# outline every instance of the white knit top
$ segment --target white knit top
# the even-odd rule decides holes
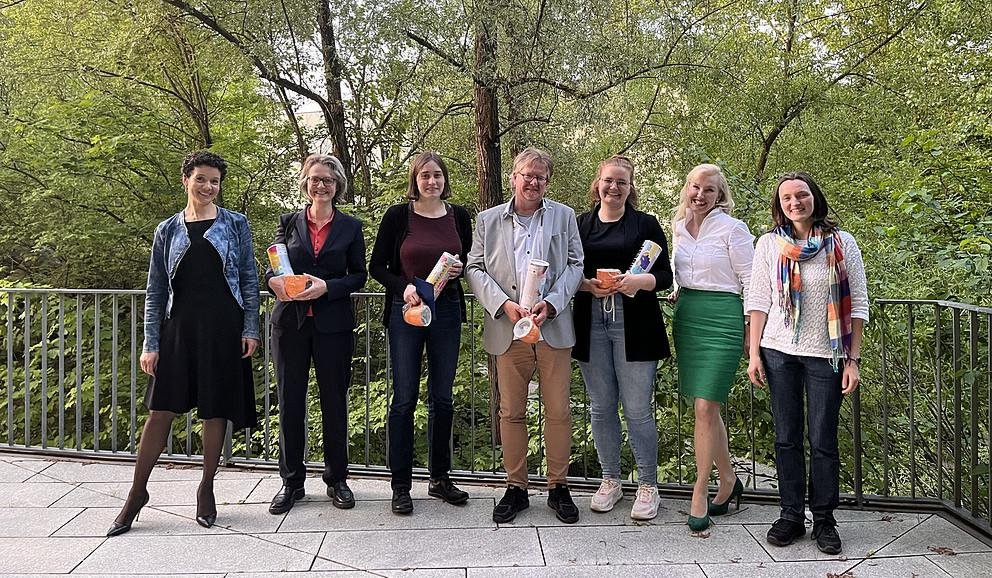
[[[751,283],[745,307],[746,312],[758,311],[767,313],[768,317],[761,339],[761,346],[792,355],[825,358],[832,357],[826,320],[829,296],[827,260],[826,253],[822,250],[811,259],[800,264],[803,298],[798,343],[793,343],[793,330],[785,325],[785,317],[780,304],[776,280],[779,252],[773,233],[766,233],[760,237],[756,246],[752,267]],[[866,277],[861,253],[854,238],[848,232],[840,231],[852,300],[852,317],[869,321],[869,306]]]

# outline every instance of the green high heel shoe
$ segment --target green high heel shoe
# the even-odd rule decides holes
[[[711,520],[709,514],[702,517],[696,517],[689,514],[687,523],[691,531],[696,532],[700,532],[705,530],[711,526]],[[707,511],[711,507],[711,503],[707,500]]]
[[[729,503],[736,500],[736,509],[739,510],[742,495],[744,491],[744,486],[738,476],[735,482],[734,487],[730,495],[726,501],[722,503],[710,503],[708,509],[708,514],[711,516],[719,516],[727,514],[729,509]]]

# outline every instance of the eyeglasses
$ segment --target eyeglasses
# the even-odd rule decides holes
[[[604,178],[600,178],[600,182],[606,186],[607,188],[615,184],[619,189],[623,189],[629,186],[631,184],[627,180],[619,179],[615,179],[608,177]]]
[[[541,175],[535,175],[527,173],[515,173],[522,178],[527,182],[531,182],[533,181],[539,184],[543,184],[549,181],[549,177]]]
[[[335,179],[331,177],[320,177],[312,176],[307,178],[310,185],[315,187],[321,184],[328,188],[332,187],[335,183]]]

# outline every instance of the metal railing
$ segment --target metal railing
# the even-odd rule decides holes
[[[992,501],[989,464],[992,460],[992,309],[951,302],[885,299],[875,302],[863,350],[862,387],[842,408],[841,446],[843,505],[853,507],[944,512],[991,537]],[[143,291],[0,288],[0,449],[127,459],[133,455],[146,412],[142,402],[147,379],[138,368],[142,337]],[[349,445],[353,471],[366,475],[386,475],[386,426],[390,389],[388,342],[381,321],[383,294],[353,294],[357,325],[349,408]],[[454,391],[453,476],[472,481],[502,481],[499,449],[493,439],[487,356],[481,346],[482,308],[470,297]],[[774,433],[767,391],[750,386],[742,367],[724,414],[736,467],[748,477],[748,499],[774,502]],[[687,497],[694,474],[691,406],[677,395],[675,363],[665,360],[659,369],[655,400],[659,431],[659,482],[665,495]],[[271,299],[262,297],[263,344],[254,362],[259,427],[229,432],[224,458],[229,465],[273,467],[278,460],[278,416],[269,324]],[[578,485],[597,486],[600,472],[591,435],[587,398],[577,369],[572,376],[573,450],[569,476]],[[191,413],[176,420],[164,459],[176,461],[199,461],[200,425]],[[426,457],[426,408],[421,403],[415,418],[419,465]],[[535,398],[530,402],[528,427],[541,449],[541,407]],[[320,462],[320,427],[310,427],[308,460]],[[531,473],[539,478],[545,470],[540,448],[528,461]],[[622,468],[632,480],[635,463],[625,443]],[[312,394],[309,415],[320,415],[316,396]]]

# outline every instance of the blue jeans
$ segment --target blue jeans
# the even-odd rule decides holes
[[[402,301],[393,301],[388,331],[393,379],[393,393],[387,422],[388,446],[388,462],[392,477],[392,487],[409,489],[411,485],[414,447],[414,414],[419,396],[424,350],[426,345],[428,369],[428,468],[432,478],[446,478],[451,468],[451,439],[453,415],[452,391],[459,351],[461,323],[460,300],[442,294],[437,300],[432,323],[426,327],[418,327],[407,324],[402,317]]]
[[[775,448],[782,518],[802,523],[805,519],[805,501],[807,477],[804,440],[804,426],[808,428],[808,437],[810,446],[809,501],[814,523],[836,524],[833,514],[839,503],[839,460],[838,437],[839,415],[843,396],[841,392],[842,373],[834,371],[829,359],[790,355],[773,349],[761,348],[761,356],[771,397],[775,429]],[[804,425],[804,393],[806,416]]]
[[[620,479],[621,473],[620,455],[621,427],[618,411],[618,403],[622,405],[630,442],[637,465],[639,483],[657,484],[657,467],[658,433],[652,403],[658,361],[627,361],[626,356],[622,297],[616,296],[614,300],[614,313],[605,313],[603,309],[604,299],[593,299],[589,362],[578,362],[590,401],[591,427],[604,478]],[[654,339],[658,336],[645,335],[638,338]]]

